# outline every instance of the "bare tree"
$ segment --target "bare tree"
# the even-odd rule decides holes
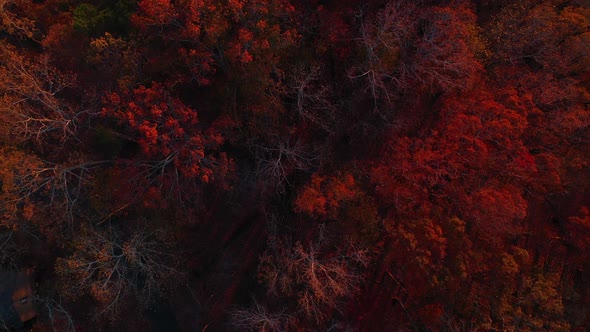
[[[12,229],[0,230],[0,266],[9,270],[16,270],[16,256],[19,252],[14,241],[15,232]]]
[[[39,311],[41,322],[47,322],[47,324],[51,326],[52,331],[56,332],[58,331],[71,332],[75,332],[76,330],[73,318],[70,312],[63,306],[61,298],[55,298],[51,296],[37,296],[34,300]]]
[[[258,331],[268,332],[277,331],[284,331],[289,316],[281,312],[277,314],[271,313],[254,299],[254,304],[252,308],[246,309],[239,309],[233,310],[230,314],[231,320],[231,324],[235,327],[241,330]]]
[[[479,39],[473,12],[465,4],[447,8],[431,7],[418,11],[410,1],[400,1],[392,1],[374,18],[366,18],[362,12],[357,16],[360,22],[360,35],[357,39],[363,61],[349,69],[349,77],[354,80],[365,79],[367,83],[366,87],[374,101],[376,111],[380,102],[390,103],[393,89],[406,89],[412,86],[423,87],[438,90],[463,90],[469,87],[482,67],[476,59],[473,50],[475,41]]]
[[[57,271],[64,294],[73,300],[83,294],[89,294],[98,301],[101,307],[96,316],[116,317],[120,308],[127,296],[132,294],[145,305],[149,305],[166,287],[171,286],[183,280],[184,274],[176,269],[175,256],[171,253],[169,244],[164,241],[162,232],[147,232],[143,230],[139,230],[130,235],[124,237],[122,232],[109,228],[104,230],[92,229],[85,229],[74,241],[74,251],[69,257],[57,259]]]
[[[320,81],[323,69],[319,66],[311,66],[307,67],[301,67],[294,70],[292,78],[293,82],[291,86],[295,99],[295,108],[300,117],[310,122],[331,134],[334,134],[334,127],[336,120],[336,107],[331,100],[332,96],[332,92],[326,84]]]
[[[261,257],[258,272],[260,280],[267,285],[269,294],[292,297],[297,303],[297,309],[307,318],[319,323],[326,318],[326,310],[338,310],[339,301],[353,293],[360,279],[360,266],[368,265],[368,258],[365,251],[352,246],[329,253],[321,230],[318,241],[307,245],[297,242],[293,246],[289,241],[271,236],[267,250]]]
[[[13,203],[18,207],[30,202],[34,202],[41,206],[46,205],[59,211],[64,213],[64,220],[71,228],[75,217],[75,209],[80,200],[84,197],[84,187],[91,178],[91,172],[95,169],[109,163],[109,161],[82,161],[78,160],[73,162],[69,165],[58,164],[45,161],[35,164],[30,165],[25,169],[20,171],[14,178],[14,185],[12,186],[14,193],[14,198]]]
[[[4,121],[12,123],[12,134],[22,141],[35,140],[41,149],[44,140],[51,138],[63,143],[70,139],[76,139],[76,132],[83,118],[91,114],[91,107],[85,108],[82,103],[75,106],[59,97],[67,89],[74,88],[76,79],[75,74],[62,72],[53,67],[48,56],[44,55],[38,56],[37,61],[30,61],[9,46],[0,43],[0,56],[4,60],[0,64],[0,115]]]
[[[483,68],[477,60],[470,44],[478,38],[474,12],[465,7],[449,8],[441,8],[435,7],[423,13],[424,18],[420,27],[422,36],[415,45],[416,49],[410,64],[410,69],[414,77],[421,85],[443,91],[454,90],[464,90],[470,87],[477,75]]]
[[[259,143],[250,143],[249,145],[255,156],[257,163],[256,173],[258,178],[264,181],[265,183],[275,187],[279,191],[283,189],[284,184],[288,183],[288,177],[294,170],[308,170],[312,169],[318,165],[320,160],[319,153],[303,143],[300,138],[291,138],[290,136],[282,137],[274,136],[274,145]]]
[[[411,2],[403,1],[391,1],[376,18],[367,18],[363,12],[359,13],[357,17],[360,22],[360,35],[356,40],[359,46],[364,61],[350,68],[348,75],[351,80],[365,79],[367,83],[366,87],[374,101],[374,107],[377,111],[380,101],[392,102],[391,92],[393,88],[407,88],[409,70],[404,59],[415,33],[415,23],[412,21],[414,6]]]

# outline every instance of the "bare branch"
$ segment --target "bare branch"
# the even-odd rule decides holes
[[[268,287],[269,293],[278,295],[280,294],[293,297],[297,302],[297,308],[306,318],[311,319],[318,323],[324,320],[326,309],[338,309],[338,305],[341,299],[351,295],[360,280],[360,271],[356,268],[359,264],[366,266],[368,260],[365,251],[351,247],[346,250],[340,250],[337,255],[327,255],[324,251],[325,245],[321,235],[319,241],[305,246],[298,242],[290,246],[288,241],[277,239],[269,239],[269,247],[260,259],[260,264],[258,270],[259,277]]]
[[[9,270],[17,270],[16,261],[16,256],[19,252],[19,251],[14,241],[14,231],[9,229],[1,232],[0,235],[0,266]]]
[[[280,138],[276,136],[275,145],[271,146],[254,143],[250,143],[250,148],[255,155],[257,162],[257,168],[256,173],[258,177],[268,184],[272,185],[279,191],[283,189],[283,184],[288,183],[288,176],[295,170],[311,170],[319,164],[319,155],[303,144],[299,138],[292,141],[290,137]]]
[[[332,135],[334,132],[334,127],[336,120],[335,110],[337,109],[332,101],[332,92],[325,83],[320,82],[322,71],[321,66],[310,66],[296,69],[293,73],[293,82],[291,87],[295,98],[295,102],[294,106],[299,116],[304,119],[316,125]]]
[[[285,331],[285,325],[289,317],[282,312],[275,314],[268,312],[266,308],[260,304],[254,299],[254,304],[253,308],[243,310],[239,309],[234,310],[230,313],[231,323],[234,327],[241,330],[258,331],[270,332],[275,331]]]
[[[138,230],[134,233],[125,237],[116,229],[111,228],[104,230],[97,230],[87,229],[75,240],[75,250],[70,257],[58,260],[57,270],[61,280],[64,293],[73,300],[83,294],[88,293],[101,304],[101,310],[96,314],[97,318],[104,316],[114,318],[127,295],[134,294],[145,305],[149,305],[165,288],[183,280],[184,276],[175,266],[175,257],[169,251],[167,243],[161,240],[162,234]]]
[[[110,163],[110,161],[92,161],[77,163],[69,166],[57,164],[45,161],[20,172],[14,179],[14,191],[15,191],[13,203],[18,206],[30,201],[36,201],[47,206],[59,209],[65,213],[65,220],[71,227],[75,216],[75,208],[79,201],[83,196],[84,186],[91,177],[91,172],[95,169]]]
[[[11,48],[5,45],[0,45],[0,55],[4,60],[0,65],[0,93],[2,97],[0,101],[0,114],[4,120],[13,124],[12,132],[21,141],[35,140],[41,146],[44,141],[50,138],[56,139],[63,145],[67,140],[76,139],[76,133],[83,118],[92,114],[91,110],[65,102],[58,96],[67,89],[74,87],[76,78],[74,74],[61,72],[51,66],[49,57],[41,54],[35,62],[31,62]]]
[[[57,299],[47,296],[49,297],[36,297],[35,300],[40,311],[42,319],[47,319],[51,325],[52,331],[56,332],[60,331],[71,332],[75,332],[76,330],[73,318],[69,311],[65,309],[62,303],[61,298]]]

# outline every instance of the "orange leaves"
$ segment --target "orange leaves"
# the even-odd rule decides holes
[[[20,38],[33,38],[35,32],[35,22],[23,15],[32,6],[31,1],[25,0],[4,0],[0,2],[0,29],[7,33],[17,36]]]
[[[444,236],[442,228],[430,219],[422,219],[420,220],[406,220],[403,222],[397,222],[390,231],[393,238],[398,238],[402,241],[401,245],[406,252],[412,252],[411,256],[424,270],[437,262],[440,263],[442,259],[446,256],[446,240]],[[386,221],[390,223],[393,221]]]
[[[324,180],[318,174],[313,174],[311,181],[310,186],[306,186],[303,190],[299,195],[295,202],[296,210],[303,212],[310,215],[326,215],[326,206],[328,199],[324,195],[320,187]]]
[[[312,217],[321,218],[336,218],[341,204],[354,199],[358,190],[356,186],[355,181],[352,175],[346,173],[339,177],[331,176],[333,177],[321,176],[316,173],[312,177],[310,183],[301,190],[294,203],[296,211],[304,213]]]

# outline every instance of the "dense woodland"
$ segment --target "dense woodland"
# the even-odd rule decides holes
[[[590,324],[590,4],[583,0],[372,0],[0,0],[0,264],[3,269],[35,268],[38,317],[34,325],[40,331],[588,331]]]

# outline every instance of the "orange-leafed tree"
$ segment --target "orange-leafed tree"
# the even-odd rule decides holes
[[[35,22],[24,14],[31,8],[32,4],[29,0],[4,0],[0,2],[0,27],[9,34],[17,36],[21,38],[34,38],[35,29]]]
[[[322,176],[316,173],[312,175],[309,183],[302,188],[294,202],[295,210],[311,217],[321,218],[336,219],[340,211],[341,204],[354,200],[357,195],[358,188],[352,175],[348,173],[343,173],[342,175],[330,176]]]

